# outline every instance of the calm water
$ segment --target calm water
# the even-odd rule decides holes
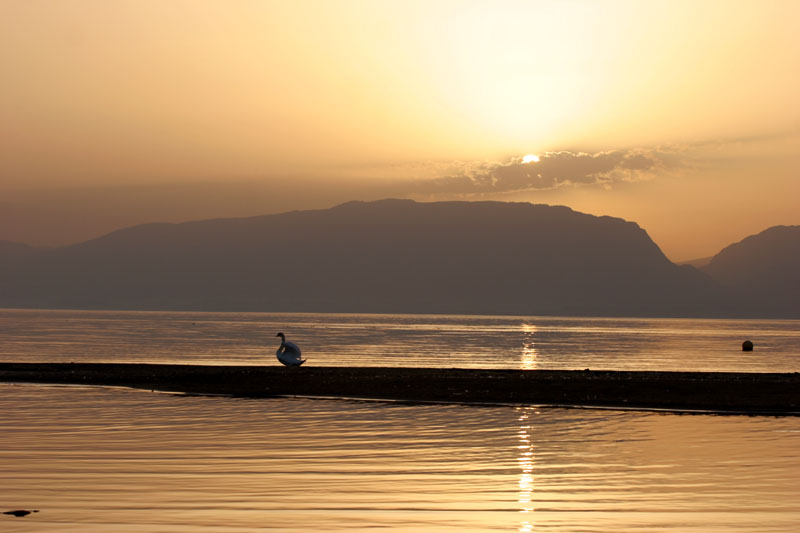
[[[134,390],[0,384],[0,499],[3,509],[38,509],[42,512],[21,519],[0,515],[0,530],[11,532],[152,532],[351,531],[381,528],[396,531],[706,532],[719,531],[796,532],[800,524],[797,481],[800,477],[800,419],[502,407],[426,406],[306,399],[247,400],[218,397],[175,396]]]
[[[800,320],[614,319],[450,316],[223,313],[0,310],[0,361],[162,362],[166,363],[279,365],[274,355],[279,343],[274,334],[281,330],[300,345],[311,366],[423,366],[428,367],[671,370],[705,370],[771,372],[800,372]],[[741,342],[750,338],[756,345],[754,353],[742,353]]]
[[[800,528],[800,418],[688,415],[526,407],[478,407],[296,399],[253,400],[173,395],[123,389],[0,384],[0,511],[21,508],[42,510],[23,519],[0,515],[0,530],[14,532],[139,532],[353,531],[379,528],[395,531],[709,532],[714,531],[794,532]],[[298,342],[313,365],[796,371],[800,368],[800,321],[663,320],[349,315],[32,311],[1,310],[0,315],[0,361],[134,361],[221,364],[278,364],[274,357],[279,329]],[[757,351],[744,355],[739,347],[745,337],[754,340]]]

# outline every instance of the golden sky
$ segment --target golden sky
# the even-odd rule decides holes
[[[331,205],[340,201],[398,196],[420,199],[500,199],[564,204],[581,211],[618,216],[638,222],[674,261],[712,255],[725,245],[776,224],[800,224],[800,38],[800,1],[410,1],[3,0],[0,4],[0,194],[0,238],[40,244],[61,244],[92,237],[134,222],[256,214]],[[538,154],[539,162],[522,163],[525,154]]]

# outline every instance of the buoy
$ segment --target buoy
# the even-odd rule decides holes
[[[753,351],[753,347],[754,347],[753,343],[749,340],[745,340],[742,345],[742,351]]]

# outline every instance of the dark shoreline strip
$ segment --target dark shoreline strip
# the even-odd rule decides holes
[[[356,368],[338,367],[218,366],[107,363],[0,363],[0,381],[16,382],[123,386],[153,390],[203,394],[221,394],[245,397],[307,396],[466,404],[514,404],[638,408],[688,412],[699,411],[751,414],[796,415],[800,410],[800,374],[696,372],[656,372],[454,369],[360,367]]]

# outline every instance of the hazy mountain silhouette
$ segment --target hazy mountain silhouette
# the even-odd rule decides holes
[[[758,314],[772,316],[800,316],[800,226],[775,226],[727,247],[714,257],[702,270],[709,274],[715,280],[733,290],[740,308],[752,307],[757,310]]]
[[[247,218],[210,220],[177,224],[146,224],[125,229],[77,245],[28,253],[18,249],[14,260],[0,263],[0,306],[32,307],[445,313],[588,315],[714,315],[724,308],[722,294],[707,275],[691,267],[673,265],[638,225],[617,218],[586,215],[565,207],[499,202],[453,202],[419,203],[409,200],[386,200],[374,202],[350,202],[327,210],[301,211]]]
[[[776,227],[724,249],[701,272],[690,266],[674,266],[638,225],[617,218],[588,216],[564,207],[498,202],[456,202],[418,203],[408,200],[387,200],[375,202],[351,202],[327,210],[301,211],[247,218],[210,220],[178,224],[148,224],[124,229],[81,244],[55,249],[37,249],[17,243],[0,242],[0,306],[32,307],[460,313],[664,316],[797,316],[800,263],[800,227]]]
[[[27,253],[34,250],[34,248],[26,244],[14,242],[0,240],[0,257],[4,257],[17,256]]]
[[[675,263],[681,265],[687,265],[692,266],[696,268],[701,269],[710,263],[713,257],[713,256],[699,258],[698,259],[686,260]]]

